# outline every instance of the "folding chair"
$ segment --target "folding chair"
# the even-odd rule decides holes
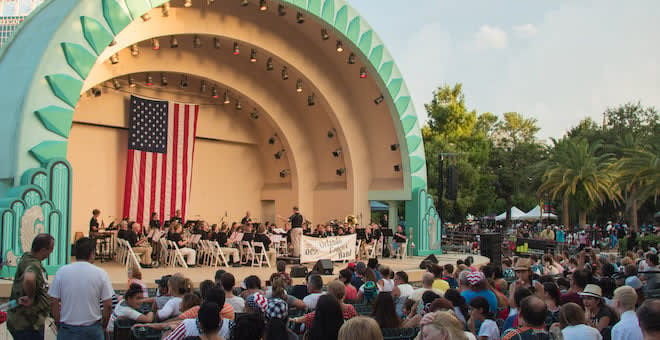
[[[134,261],[138,269],[141,269],[140,261],[137,256],[133,251],[131,246],[129,242],[125,240],[121,240],[125,243],[126,251],[127,255],[126,264],[127,269],[129,266],[129,262]]]
[[[160,262],[166,266],[171,264],[173,257],[172,258],[173,253],[168,247],[168,242],[165,238],[161,238],[157,241],[159,242],[160,252]]]
[[[210,265],[216,267],[217,267],[218,263],[222,266],[223,262],[226,267],[230,267],[229,266],[228,262],[218,242],[216,241],[210,242],[212,241],[208,241],[209,243],[209,247],[211,259],[211,261]]]
[[[241,256],[245,256],[245,261],[244,263],[242,258],[241,260],[241,264],[244,264],[251,260],[254,265],[255,260],[254,251],[252,247],[250,242],[246,241],[241,241],[241,248],[242,252]]]
[[[168,241],[169,245],[173,250],[174,248],[174,259],[172,262],[172,266],[175,267],[178,260],[180,260],[182,265],[184,268],[188,268],[188,266],[181,252],[180,251],[178,246],[176,242],[172,241]]]
[[[398,258],[404,259],[405,260],[407,256],[407,248],[408,242],[406,239],[406,241],[400,244],[400,245],[395,252],[395,256]]]
[[[264,246],[262,242],[255,242],[253,241],[251,245],[252,247],[254,256],[253,257],[252,267],[257,267],[255,266],[261,267],[263,263],[263,262],[265,258],[266,263],[269,268],[271,267],[270,261],[267,254]],[[259,251],[256,250],[259,249]]]

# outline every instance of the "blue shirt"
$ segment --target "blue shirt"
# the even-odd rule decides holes
[[[558,230],[556,234],[556,241],[560,243],[566,242],[565,241],[565,232],[561,230]]]
[[[469,305],[470,301],[476,297],[480,296],[484,297],[488,301],[491,312],[496,313],[497,311],[497,297],[493,292],[489,290],[485,290],[476,292],[471,290],[469,290],[461,293],[461,294],[465,299],[467,304]]]

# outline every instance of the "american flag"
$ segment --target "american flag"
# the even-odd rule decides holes
[[[181,216],[185,222],[191,184],[194,147],[199,106],[160,101],[131,96],[130,102],[128,147],[123,211],[123,216],[133,219],[141,224],[148,223],[152,212],[158,212],[161,222],[174,216],[176,210],[181,210]]]

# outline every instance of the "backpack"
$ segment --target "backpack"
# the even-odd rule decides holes
[[[364,284],[363,288],[364,294],[364,300],[366,303],[370,303],[374,301],[378,293],[378,290],[376,285],[373,281],[369,281]]]

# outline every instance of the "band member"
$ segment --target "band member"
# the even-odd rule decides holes
[[[159,217],[158,212],[152,212],[150,221],[149,223],[150,229],[161,229],[161,225]]]
[[[196,262],[196,250],[187,247],[187,243],[182,236],[183,229],[182,225],[177,222],[175,222],[170,225],[170,230],[167,236],[167,239],[176,243],[182,256],[186,258],[187,266],[194,266]]]
[[[125,239],[130,245],[133,251],[137,256],[141,257],[141,264],[146,268],[151,267],[151,259],[152,247],[150,246],[147,238],[142,236],[140,232],[141,228],[140,224],[136,222],[133,222],[130,229],[127,230],[123,233],[121,238]]]
[[[251,216],[249,211],[246,211],[246,214],[241,221],[241,224],[244,225],[251,224],[252,222]]]
[[[292,253],[294,257],[299,257],[300,253],[302,238],[302,228],[304,220],[303,216],[300,213],[298,207],[293,207],[293,215],[290,216],[288,220],[291,224],[291,240],[293,244],[293,251]]]
[[[98,209],[94,209],[92,218],[90,220],[89,226],[89,230],[90,234],[93,233],[98,232],[100,228],[104,227],[104,222],[103,224],[102,220],[100,225],[99,222],[101,211]]]
[[[181,216],[181,212],[178,208],[175,212],[175,216],[174,216],[170,219],[170,223],[174,221],[176,221],[180,224],[183,224],[183,221]]]

